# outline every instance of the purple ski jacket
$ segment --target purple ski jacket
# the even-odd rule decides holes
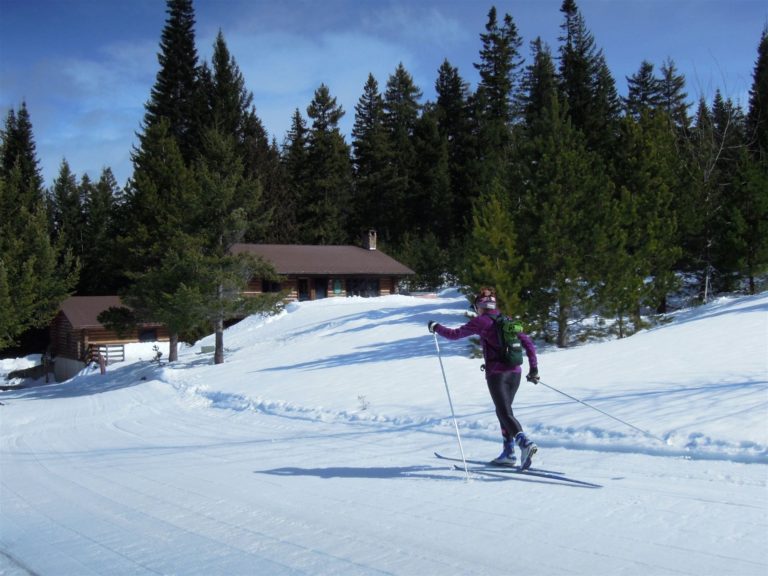
[[[445,327],[439,324],[435,325],[434,329],[436,333],[450,340],[457,340],[473,335],[478,335],[481,340],[485,364],[485,370],[486,376],[509,371],[521,373],[521,366],[511,366],[503,362],[500,356],[500,346],[497,331],[494,320],[500,313],[496,310],[491,310],[484,315],[476,316],[462,326],[454,329]],[[519,336],[527,357],[530,369],[537,368],[537,359],[535,347],[530,337],[526,334],[521,332]]]

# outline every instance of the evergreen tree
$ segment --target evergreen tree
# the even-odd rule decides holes
[[[212,59],[212,74],[208,88],[208,104],[210,111],[207,125],[228,134],[232,135],[238,144],[242,143],[245,117],[252,105],[254,95],[245,88],[245,80],[234,58],[230,53],[220,29],[214,43]]]
[[[480,62],[474,65],[481,74],[474,100],[476,129],[476,153],[477,163],[473,177],[475,181],[475,192],[471,195],[476,198],[490,190],[495,179],[506,184],[508,177],[508,166],[512,153],[512,126],[518,118],[521,59],[518,53],[522,42],[512,17],[506,13],[501,26],[497,20],[496,8],[491,8],[485,28],[486,32],[481,35],[482,48],[480,52]]]
[[[82,268],[78,290],[80,295],[105,295],[117,293],[122,287],[115,271],[121,268],[115,257],[115,243],[114,236],[117,205],[120,199],[121,191],[110,168],[104,168],[97,183],[92,184],[83,178],[80,195],[83,199],[84,223],[84,236],[87,240],[86,248],[81,256]]]
[[[49,215],[51,219],[51,225],[52,237],[62,241],[65,246],[72,251],[77,258],[81,258],[85,251],[84,220],[83,199],[81,195],[81,188],[77,183],[76,177],[66,160],[62,160],[58,176],[54,181],[53,186],[49,194]],[[84,187],[90,186],[90,182],[86,175]]]
[[[245,88],[245,80],[234,58],[229,51],[221,31],[219,31],[214,45],[211,73],[205,82],[209,112],[206,124],[208,130],[213,129],[232,136],[235,148],[234,152],[243,162],[243,177],[254,184],[244,188],[254,194],[259,194],[259,198],[243,199],[244,203],[259,203],[261,208],[258,214],[251,214],[246,235],[251,239],[264,238],[270,226],[271,213],[261,201],[261,195],[265,185],[282,190],[282,182],[277,179],[278,173],[279,159],[270,148],[265,130],[252,105],[254,95]],[[270,197],[277,197],[277,191],[270,189]],[[205,153],[205,143],[202,143],[201,153]]]
[[[475,149],[469,87],[460,75],[458,70],[445,60],[439,69],[435,87],[437,97],[435,110],[440,134],[447,145],[450,197],[453,203],[451,210],[452,218],[449,228],[454,240],[454,249],[458,251],[471,225],[472,198],[475,186],[473,171]]]
[[[292,117],[291,125],[282,147],[281,160],[286,177],[288,195],[288,199],[295,199],[296,209],[295,215],[296,233],[288,243],[295,243],[301,239],[303,234],[301,215],[302,205],[306,197],[310,177],[308,159],[308,130],[306,122],[297,108]]]
[[[688,116],[688,109],[690,105],[687,100],[687,94],[685,91],[685,78],[682,74],[678,74],[674,63],[671,59],[667,59],[660,69],[661,73],[660,84],[660,100],[659,104],[660,108],[664,110],[672,121],[675,127],[680,131],[687,131],[690,127],[690,120]]]
[[[8,204],[16,203],[20,206],[30,206],[44,199],[43,180],[40,171],[33,134],[31,119],[25,102],[22,103],[18,113],[11,109],[8,113],[4,127],[0,135],[2,139],[2,146],[0,150],[0,175],[9,179],[13,170],[18,166],[20,182],[17,196],[6,200]]]
[[[505,188],[500,180],[496,178],[489,189],[475,203],[473,214],[473,228],[466,247],[465,268],[461,279],[462,283],[476,290],[485,285],[491,285],[495,287],[501,307],[509,314],[517,314],[521,313],[520,294],[529,283],[531,274],[516,246],[517,237],[515,224],[510,212]]]
[[[712,255],[712,264],[717,273],[715,288],[721,291],[730,291],[737,288],[740,277],[741,260],[742,252],[735,250],[728,237],[735,229],[735,221],[741,221],[746,216],[738,213],[740,191],[738,187],[740,162],[743,152],[747,144],[744,112],[730,100],[723,98],[719,91],[716,92],[712,107],[712,115],[714,127],[714,137],[720,144],[720,151],[716,173],[717,181],[717,208],[713,214],[714,220],[711,225]]]
[[[185,163],[175,137],[170,134],[168,119],[163,119],[149,128],[144,135],[142,146],[133,156],[134,172],[126,190],[126,205],[123,211],[124,221],[118,233],[118,248],[123,264],[123,274],[133,282],[122,295],[125,303],[135,310],[139,319],[163,322],[168,326],[170,333],[169,362],[177,361],[179,335],[168,321],[167,309],[158,308],[166,301],[152,295],[152,290],[159,290],[164,294],[172,294],[179,288],[177,276],[166,273],[167,264],[191,246],[196,245],[192,240],[197,233],[189,206],[195,206],[200,195],[194,175]],[[161,288],[157,285],[161,281],[173,282]]]
[[[758,48],[758,56],[753,74],[753,82],[750,90],[749,107],[746,121],[747,139],[750,155],[742,154],[739,164],[738,178],[736,186],[738,213],[741,219],[737,228],[738,232],[734,231],[736,248],[741,255],[739,266],[747,278],[749,293],[754,294],[757,290],[756,277],[768,268],[768,192],[768,123],[768,25],[763,30]]]
[[[729,228],[725,231],[724,242],[726,250],[730,250],[734,256],[736,271],[747,280],[747,292],[754,295],[758,290],[757,278],[768,270],[768,162],[754,159],[746,149],[742,149],[734,186],[735,197],[733,203],[727,207],[729,218]]]
[[[414,193],[409,201],[409,205],[406,218],[411,222],[407,228],[423,238],[430,231],[437,237],[440,246],[448,246],[454,233],[451,227],[453,221],[449,166],[448,142],[441,137],[437,120],[437,111],[433,105],[427,105],[416,124],[413,141],[415,154]]]
[[[279,243],[289,243],[296,240],[299,230],[297,215],[299,199],[292,191],[288,183],[288,176],[281,158],[280,150],[275,140],[269,143],[260,120],[253,115],[246,122],[246,152],[245,162],[246,174],[255,170],[262,189],[263,203],[260,218],[251,225],[246,233],[245,241],[250,242]]]
[[[688,184],[685,194],[679,198],[678,212],[681,216],[685,262],[688,269],[701,275],[701,298],[706,301],[713,290],[732,289],[736,264],[724,238],[729,226],[729,206],[733,206],[733,197],[736,192],[734,184],[738,168],[740,148],[744,146],[745,131],[743,116],[732,102],[724,100],[718,91],[711,111],[703,99],[700,100],[694,124],[685,142],[685,147]]]
[[[672,266],[680,259],[681,250],[677,242],[677,222],[673,207],[674,195],[678,188],[678,167],[675,136],[669,129],[666,114],[644,110],[637,122],[629,116],[623,120],[617,156],[617,182],[623,210],[621,224],[626,233],[625,249],[629,261],[622,265],[632,270],[634,278],[631,287],[624,287],[626,296],[635,300],[627,311],[632,314],[636,327],[640,327],[640,305],[649,305],[660,312],[665,312],[666,296],[677,286]]]
[[[250,222],[260,211],[260,187],[257,181],[246,178],[242,160],[237,150],[236,138],[217,129],[211,129],[203,136],[204,149],[194,174],[199,185],[200,195],[196,204],[196,241],[200,243],[201,259],[191,259],[197,273],[184,283],[187,299],[194,294],[197,305],[193,307],[200,311],[203,320],[212,325],[215,335],[214,363],[218,364],[224,361],[223,331],[226,321],[258,311],[267,303],[269,309],[277,303],[279,296],[251,297],[243,296],[243,291],[252,277],[276,278],[276,274],[267,264],[250,259],[242,255],[232,255],[230,251],[233,245],[243,240]]]
[[[307,181],[306,195],[302,207],[303,242],[313,244],[336,244],[345,243],[349,236],[347,226],[351,200],[352,170],[350,151],[338,126],[338,122],[344,114],[343,109],[338,105],[335,97],[331,97],[328,86],[321,84],[307,110],[308,117],[312,119],[313,123],[308,135],[307,162],[308,173],[312,176]]]
[[[519,219],[537,224],[536,230],[527,234],[527,255],[533,274],[527,301],[530,318],[548,339],[552,322],[556,327],[555,342],[564,348],[569,342],[569,329],[572,322],[588,315],[593,305],[590,301],[590,277],[596,277],[599,263],[605,261],[606,256],[592,252],[596,245],[601,245],[613,214],[612,185],[598,156],[587,149],[583,135],[573,127],[567,113],[567,105],[561,105],[558,97],[553,95],[548,109],[548,116],[542,118],[537,132],[529,141],[525,151],[530,170],[516,185],[521,189],[522,205]]]
[[[28,330],[46,327],[57,311],[60,304],[71,292],[77,281],[78,267],[73,255],[65,250],[62,243],[53,242],[50,237],[48,215],[35,149],[32,124],[25,104],[19,111],[9,110],[2,132],[0,143],[0,304],[4,308],[0,315],[0,350],[15,345]]]
[[[496,8],[491,7],[485,28],[486,32],[481,35],[482,48],[480,52],[480,62],[474,65],[480,76],[478,87],[479,100],[482,104],[482,116],[507,126],[511,125],[515,119],[520,79],[518,75],[523,63],[518,53],[522,42],[513,19],[509,14],[505,14],[502,25],[498,24]]]
[[[768,163],[768,23],[763,30],[758,48],[758,55],[753,74],[753,81],[749,94],[749,106],[747,120],[748,137],[753,157],[764,166]]]
[[[582,131],[586,137],[589,149],[600,152],[605,158],[610,158],[615,136],[615,129],[620,109],[620,103],[613,79],[601,50],[597,48],[593,35],[587,28],[583,17],[574,0],[564,0],[560,10],[566,18],[561,27],[564,33],[561,37],[559,74],[561,90],[565,96],[574,127]]]
[[[160,66],[149,100],[145,106],[144,133],[163,119],[167,120],[169,133],[176,141],[187,163],[194,157],[199,146],[200,125],[203,121],[201,114],[207,111],[202,109],[200,85],[198,79],[198,59],[194,32],[195,18],[192,0],[166,0],[168,17],[162,33],[158,58]]]
[[[521,94],[522,111],[525,126],[530,130],[535,130],[535,125],[543,113],[546,117],[546,111],[549,107],[552,97],[557,94],[558,87],[555,67],[549,47],[538,37],[531,43],[532,63],[526,69],[522,85],[523,90]]]
[[[644,111],[649,111],[657,109],[661,105],[663,96],[662,87],[662,82],[655,76],[652,63],[645,60],[641,64],[640,68],[637,73],[627,78],[628,86],[628,96],[623,100],[627,115],[632,117],[637,120]]]
[[[419,101],[422,96],[421,90],[415,85],[412,77],[400,62],[393,74],[389,77],[383,99],[383,124],[388,140],[390,175],[389,188],[383,199],[384,221],[382,240],[396,244],[402,241],[404,233],[410,231],[412,221],[403,215],[410,213],[408,204],[417,193],[414,180],[416,156],[414,146],[414,134],[421,109]]]
[[[0,213],[0,299],[3,309],[0,315],[0,350],[17,344],[21,336],[29,330],[46,327],[55,315],[62,301],[66,299],[77,282],[79,268],[71,252],[64,251],[62,243],[52,243],[49,236],[47,214],[44,203],[40,200],[31,205],[18,204],[13,206],[13,214]],[[8,204],[5,199],[23,197],[30,186],[29,180],[22,170],[22,162],[18,161],[8,175],[0,175],[0,200],[4,210]]]
[[[379,91],[378,83],[371,73],[369,75],[362,94],[355,107],[355,119],[352,131],[354,178],[355,189],[354,204],[355,208],[351,223],[351,230],[376,229],[382,239],[391,237],[390,222],[387,218],[385,206],[391,178],[391,168],[390,164],[391,152],[383,121],[384,107],[382,96]]]

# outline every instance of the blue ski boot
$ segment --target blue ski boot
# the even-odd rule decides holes
[[[534,442],[527,438],[524,432],[520,432],[516,435],[515,440],[521,451],[521,461],[520,468],[523,470],[530,468],[532,463],[532,458],[537,452],[538,448]]]
[[[496,458],[491,461],[493,464],[513,467],[516,465],[515,446],[514,440],[504,440],[504,447],[502,453]]]

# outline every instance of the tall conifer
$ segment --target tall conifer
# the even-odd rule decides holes
[[[166,0],[168,17],[162,33],[158,58],[160,66],[149,100],[145,106],[144,131],[157,124],[164,118],[168,121],[169,134],[176,140],[184,158],[188,162],[194,157],[199,146],[201,115],[204,111],[201,106],[198,76],[198,59],[194,33],[195,18],[192,0]]]
[[[361,231],[367,228],[376,229],[382,240],[391,237],[390,222],[387,218],[385,206],[391,178],[391,152],[383,121],[384,106],[377,80],[370,73],[363,89],[363,93],[355,106],[355,118],[352,130],[352,137],[355,193],[354,198],[354,212],[352,216],[351,227],[353,231]]]
[[[314,97],[307,109],[307,115],[313,121],[307,139],[307,164],[309,177],[302,207],[303,242],[313,244],[338,244],[347,242],[349,238],[348,219],[351,205],[352,167],[349,148],[340,131],[338,124],[344,112],[326,85],[322,84],[315,92]]]
[[[17,114],[13,109],[8,113],[0,142],[0,242],[0,304],[4,308],[0,315],[0,350],[15,345],[28,330],[45,327],[56,313],[60,304],[73,290],[77,281],[78,269],[76,261],[71,252],[66,250],[62,242],[52,242],[49,232],[49,221],[35,149],[32,126],[26,105]]]

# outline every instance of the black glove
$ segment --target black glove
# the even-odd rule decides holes
[[[538,368],[534,367],[535,368],[531,368],[527,376],[526,377],[527,381],[537,384],[540,380],[539,376],[538,375]]]
[[[428,329],[430,333],[434,333],[435,332],[435,328],[438,324],[434,321],[429,321],[428,324]]]

